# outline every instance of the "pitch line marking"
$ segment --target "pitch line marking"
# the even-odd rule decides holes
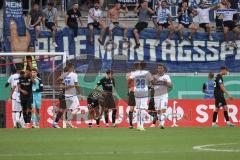
[[[208,147],[222,146],[231,145],[235,145],[239,143],[224,143],[222,144],[211,144],[203,145],[193,146],[193,150],[203,151],[218,152],[240,152],[240,149],[220,149],[210,148]]]

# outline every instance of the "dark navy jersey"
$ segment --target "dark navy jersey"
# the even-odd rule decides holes
[[[29,93],[27,95],[23,95],[20,91],[20,98],[23,99],[27,99],[31,97],[32,95],[32,83],[33,85],[32,80],[30,77],[20,77],[19,79],[19,83],[17,84],[19,84],[21,89],[26,91],[27,92]]]
[[[112,92],[115,85],[115,81],[114,78],[107,78],[105,77],[101,79],[97,84],[98,86],[102,86],[103,90],[105,91]]]
[[[221,89],[220,85],[223,84],[223,80],[222,75],[218,74],[215,78],[214,93],[215,96],[222,95],[223,95],[223,91]]]

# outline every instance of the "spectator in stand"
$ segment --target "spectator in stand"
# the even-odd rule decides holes
[[[216,17],[216,21],[215,19],[216,23],[216,30],[222,32],[223,30],[223,15],[222,14],[218,14],[217,12]],[[222,0],[220,4],[220,8],[218,9],[226,9],[227,7],[228,0]]]
[[[45,16],[45,26],[52,31],[52,44],[54,47],[58,47],[57,43],[56,42],[56,38],[55,40],[57,29],[58,23],[57,16],[58,18],[57,10],[54,6],[54,3],[53,2],[49,2],[48,5],[48,7],[47,8],[43,10],[43,12]]]
[[[77,2],[74,2],[71,9],[67,11],[67,13],[65,17],[65,22],[67,26],[73,30],[74,36],[74,40],[75,42],[79,40],[77,38],[78,34],[78,21],[80,22],[80,26],[83,27],[83,23],[81,19],[81,14],[79,10],[79,6]]]
[[[34,29],[35,31],[36,36],[35,45],[38,46],[38,41],[39,35],[41,31],[41,24],[43,20],[44,15],[42,11],[41,11],[39,6],[36,2],[33,6],[33,8],[29,13],[27,21],[30,29]]]

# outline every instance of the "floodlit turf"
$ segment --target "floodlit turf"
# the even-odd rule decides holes
[[[104,129],[98,128],[100,129],[0,129],[0,160],[27,160],[59,160],[64,159],[71,160],[75,159],[80,160],[84,159],[95,160],[106,160],[110,159],[117,160],[121,159],[128,160],[140,160],[144,159],[149,160],[157,159],[162,160],[240,160],[240,128],[168,128],[164,130],[157,128],[150,128],[143,132],[122,128],[112,128]],[[204,149],[212,149],[216,151],[208,151],[194,150],[193,147],[199,146],[213,144],[213,146],[208,147],[204,147]]]

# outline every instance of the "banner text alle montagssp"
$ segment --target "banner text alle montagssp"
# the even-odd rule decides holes
[[[212,114],[215,107],[214,100],[169,100],[167,112],[167,117],[166,126],[169,127],[203,127],[211,126],[212,122]],[[52,100],[43,100],[41,110],[41,120],[40,127],[47,128],[52,127],[56,114],[57,108],[53,106]],[[129,127],[128,114],[129,108],[124,100],[120,100],[116,102],[118,110],[117,114],[117,118],[116,122],[118,127]],[[88,123],[88,109],[85,101],[81,101],[81,109],[78,113],[74,118],[72,122],[76,127],[81,128],[86,128]],[[240,99],[236,100],[228,101],[229,115],[231,122],[238,126],[240,125]],[[6,122],[7,120],[7,128],[12,128],[11,111],[11,101],[8,101],[6,107],[7,117]],[[224,118],[222,109],[220,110],[218,120],[218,124],[221,126],[225,126]],[[145,127],[149,127],[152,123],[152,118],[146,111],[145,122]],[[101,120],[101,127],[105,127],[104,123],[104,117]],[[134,113],[134,123],[136,126],[136,113]],[[111,112],[109,115],[110,122],[111,120]],[[60,125],[62,125],[62,121],[59,121]]]

